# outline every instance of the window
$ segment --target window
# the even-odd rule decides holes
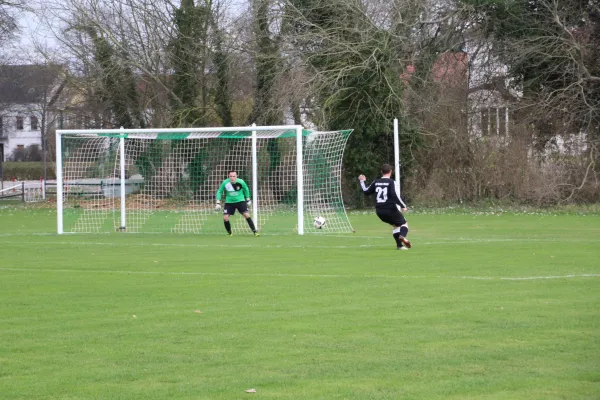
[[[485,136],[489,135],[490,129],[489,113],[489,109],[485,108],[480,111],[481,119],[481,127],[482,135]]]
[[[508,114],[508,108],[504,107],[502,107],[498,109],[498,134],[504,137],[507,133],[507,125],[509,112]]]
[[[481,123],[481,131],[483,136],[492,135],[499,135],[504,136],[507,132],[507,123],[509,119],[509,113],[508,108],[504,107],[496,108],[485,108],[480,111]]]
[[[23,130],[23,117],[16,117],[16,129],[19,130]]]
[[[30,117],[31,130],[38,130],[38,121],[37,117],[33,116]]]
[[[490,108],[489,111],[489,134],[492,135],[497,135],[499,132],[499,127],[498,123],[499,117],[499,110],[496,108]]]

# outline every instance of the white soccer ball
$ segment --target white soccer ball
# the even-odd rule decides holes
[[[325,218],[319,216],[315,218],[313,222],[316,229],[322,229],[326,222]]]

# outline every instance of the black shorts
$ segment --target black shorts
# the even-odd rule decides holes
[[[391,225],[399,227],[407,223],[407,222],[403,215],[396,207],[392,209],[377,209],[376,212],[377,216],[384,222]]]
[[[226,215],[234,215],[236,210],[237,210],[242,214],[247,213],[248,211],[248,207],[246,202],[244,201],[240,201],[242,202],[232,203],[225,203],[224,208],[223,214]]]

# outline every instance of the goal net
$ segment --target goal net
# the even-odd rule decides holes
[[[231,170],[236,170],[239,178],[248,184],[253,203],[249,212],[262,234],[353,232],[343,204],[341,187],[342,157],[351,130],[323,132],[303,129],[299,126],[268,127],[163,129],[67,130],[57,131],[57,187],[58,233],[98,233],[119,231],[149,233],[199,233],[224,234],[222,211],[215,211],[216,192]],[[230,220],[234,234],[251,234],[243,217],[236,214]],[[313,222],[318,215],[327,221],[322,229],[314,229]]]

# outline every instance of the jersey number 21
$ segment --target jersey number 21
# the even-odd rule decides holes
[[[377,203],[384,203],[387,201],[388,197],[388,188],[386,187],[376,187],[376,193],[377,191],[376,198]]]

